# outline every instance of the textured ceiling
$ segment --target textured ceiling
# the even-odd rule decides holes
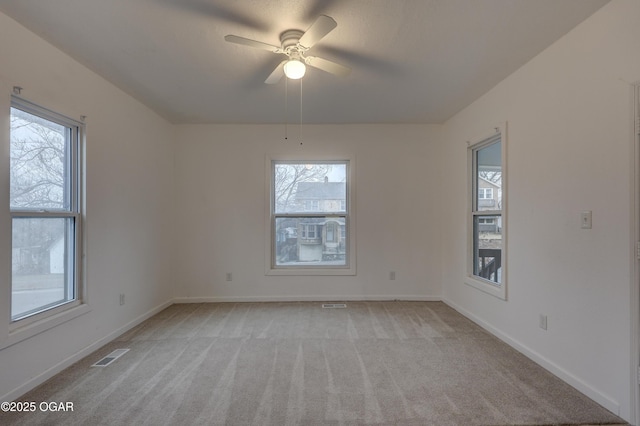
[[[0,0],[0,10],[141,101],[174,123],[277,123],[302,121],[306,123],[441,123],[476,99],[604,5],[604,0],[224,0]],[[269,85],[263,82],[282,59],[280,55],[223,41],[225,35],[231,34],[279,45],[279,34],[288,29],[306,30],[320,14],[331,16],[339,25],[310,50],[309,54],[326,58],[353,68],[349,77],[339,77],[311,68],[302,81],[302,95],[298,80]]]

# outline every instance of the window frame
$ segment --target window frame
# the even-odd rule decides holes
[[[467,251],[466,272],[463,283],[503,300],[507,300],[507,203],[507,187],[508,183],[507,168],[507,126],[506,122],[492,128],[492,132],[474,141],[467,142],[468,181],[467,204]],[[496,226],[500,223],[502,236],[501,251],[501,282],[497,283],[474,274],[476,262],[475,251],[477,231],[476,226],[476,218],[489,217],[493,218]],[[476,151],[501,142],[501,184],[500,191],[502,196],[500,209],[480,210],[477,204],[480,199],[479,195]]]
[[[32,208],[9,208],[12,225],[15,219],[65,219],[72,226],[65,225],[65,241],[68,249],[72,249],[73,253],[65,259],[65,273],[70,275],[65,285],[65,293],[72,287],[74,298],[41,306],[15,317],[12,315],[13,307],[13,272],[10,277],[9,320],[10,339],[7,343],[12,344],[14,339],[18,341],[87,312],[89,308],[84,304],[83,253],[83,213],[84,209],[83,190],[84,171],[83,164],[84,155],[83,151],[85,128],[85,124],[16,96],[11,95],[11,107],[54,123],[61,125],[70,136],[69,146],[64,147],[69,158],[65,158],[69,182],[68,203],[69,207],[48,209]]]
[[[351,156],[330,157],[301,155],[293,157],[289,156],[266,156],[266,180],[265,236],[265,275],[286,276],[331,276],[356,275],[356,258],[355,205],[354,201],[355,187],[355,158]],[[293,214],[275,213],[274,174],[276,164],[288,164],[346,164],[346,199],[344,212],[297,212]],[[276,231],[276,219],[281,217],[334,218],[344,218],[346,229],[346,237],[347,241],[345,257],[345,265],[290,265],[284,266],[275,264],[275,245],[277,240]],[[316,228],[316,237],[321,237],[323,231]],[[302,239],[302,234],[297,236]]]

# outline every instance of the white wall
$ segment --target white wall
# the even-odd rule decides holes
[[[178,292],[173,287],[171,257],[174,225],[173,206],[173,127],[141,104],[5,16],[0,14],[0,144],[0,401],[15,398],[72,361],[123,328],[171,300]],[[76,119],[87,115],[86,140],[86,281],[89,312],[30,338],[6,347],[7,343],[16,341],[8,332],[11,262],[11,221],[8,213],[9,163],[8,137],[10,96],[13,86],[23,86],[22,96],[26,99]],[[119,293],[125,293],[125,306],[119,305]]]
[[[443,203],[443,287],[446,301],[517,347],[611,410],[631,420],[634,402],[630,397],[634,373],[631,368],[631,301],[632,270],[633,164],[631,83],[640,81],[640,56],[637,49],[640,36],[640,2],[633,0],[615,0],[446,123],[444,129],[443,167],[449,180]],[[467,175],[466,141],[485,135],[495,124],[508,121],[508,301],[502,301],[464,284],[466,239]],[[580,230],[580,212],[593,210],[593,230]],[[538,314],[548,315],[548,331],[538,328]]]
[[[440,126],[416,125],[302,125],[302,147],[298,142],[298,128],[294,126],[289,130],[290,140],[284,141],[284,125],[186,125],[178,127],[178,142],[176,146],[176,167],[180,228],[178,240],[178,273],[182,297],[203,300],[402,299],[441,298],[440,255],[440,197],[441,189],[439,152]],[[337,277],[265,276],[265,240],[269,232],[265,223],[266,183],[266,157],[279,155],[290,157],[316,155],[354,156],[357,178],[355,192],[357,212],[357,275]],[[225,282],[225,272],[233,273],[233,282]],[[396,281],[390,281],[388,273],[396,271]]]

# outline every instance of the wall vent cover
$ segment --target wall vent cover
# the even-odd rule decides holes
[[[112,363],[127,352],[130,350],[128,349],[117,349],[112,352],[91,366],[94,367],[105,367],[111,364]]]
[[[346,308],[347,306],[346,304],[342,303],[325,303],[327,304],[322,304],[322,308]]]

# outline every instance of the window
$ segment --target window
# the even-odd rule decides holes
[[[301,223],[302,231],[302,238],[305,239],[316,239],[316,225],[302,224]]]
[[[320,204],[319,200],[304,200],[304,209],[307,211],[311,211],[315,212],[320,211]]]
[[[469,273],[465,282],[482,290],[502,298],[506,298],[505,276],[505,211],[503,210],[506,179],[505,178],[505,146],[504,133],[501,128],[496,128],[496,132],[491,136],[469,146],[471,180],[469,224],[470,233],[469,256]]]
[[[269,274],[310,274],[346,275],[355,273],[352,255],[352,211],[349,196],[351,190],[350,175],[350,161],[289,161],[275,160],[270,162],[270,221],[271,235],[269,247]]]
[[[496,223],[496,222],[495,218],[485,218],[481,217],[477,220],[479,224],[483,224],[492,225]]]
[[[10,204],[12,224],[11,322],[15,322],[47,312],[56,313],[79,304],[80,295],[81,211],[81,187],[80,155],[82,132],[82,124],[20,99],[13,97],[10,113]]]
[[[478,191],[478,198],[481,199],[492,199],[493,197],[493,188],[479,188]]]
[[[329,243],[334,243],[339,241],[339,235],[338,237],[336,226],[337,228],[337,222],[327,222],[326,227],[325,225],[326,233],[326,241]]]

